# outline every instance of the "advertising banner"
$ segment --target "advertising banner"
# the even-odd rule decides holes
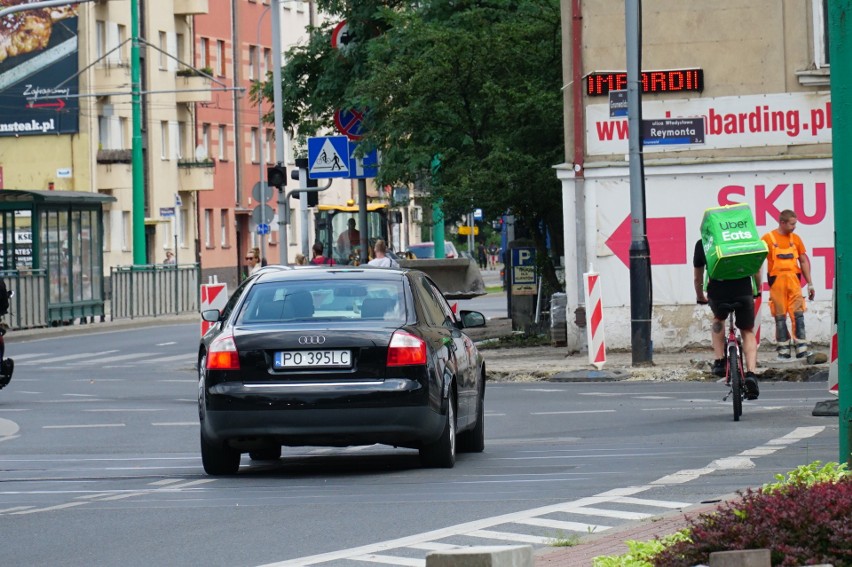
[[[67,97],[78,94],[78,22],[76,5],[50,8],[34,9],[7,15],[0,20],[4,38],[8,36],[7,47],[0,49],[0,136],[43,135],[79,132],[79,99]]]
[[[647,152],[718,149],[748,147],[783,146],[810,144],[831,143],[831,105],[829,93],[782,93],[745,96],[645,101],[642,105],[643,118],[647,120],[690,118],[701,118],[704,122],[704,144],[695,148],[662,144],[644,147]],[[612,119],[609,104],[591,104],[586,107],[586,132],[587,154],[592,155],[628,154],[628,122],[626,118]]]

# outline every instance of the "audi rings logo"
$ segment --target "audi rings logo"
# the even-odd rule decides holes
[[[321,345],[326,342],[326,338],[323,336],[300,336],[298,340],[300,345]]]

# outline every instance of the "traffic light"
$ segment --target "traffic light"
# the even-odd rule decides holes
[[[308,164],[308,160],[304,158],[297,158],[295,161],[298,169],[292,170],[290,174],[291,179],[298,181],[300,174],[300,170],[304,169],[307,170]],[[304,191],[308,194],[307,201],[307,205],[310,207],[314,207],[318,205],[318,191]],[[318,180],[308,178],[306,170],[305,175],[306,181],[305,186],[311,188],[318,187]],[[301,191],[294,194],[295,198],[299,199],[302,193]]]
[[[280,189],[286,186],[286,176],[287,174],[286,167],[280,164],[267,167],[267,184]]]

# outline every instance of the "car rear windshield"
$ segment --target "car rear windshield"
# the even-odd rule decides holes
[[[390,281],[335,279],[330,281],[271,282],[257,284],[250,289],[237,320],[237,324],[249,325],[254,324],[324,321],[369,320],[401,324],[406,320],[405,304],[402,280]]]

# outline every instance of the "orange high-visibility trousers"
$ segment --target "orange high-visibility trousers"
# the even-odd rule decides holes
[[[806,309],[805,301],[802,293],[802,289],[798,273],[793,272],[783,272],[776,276],[770,287],[769,291],[770,307],[773,317],[777,317],[789,315],[792,323],[792,336],[797,336],[795,325],[796,318],[795,313],[803,313]]]

